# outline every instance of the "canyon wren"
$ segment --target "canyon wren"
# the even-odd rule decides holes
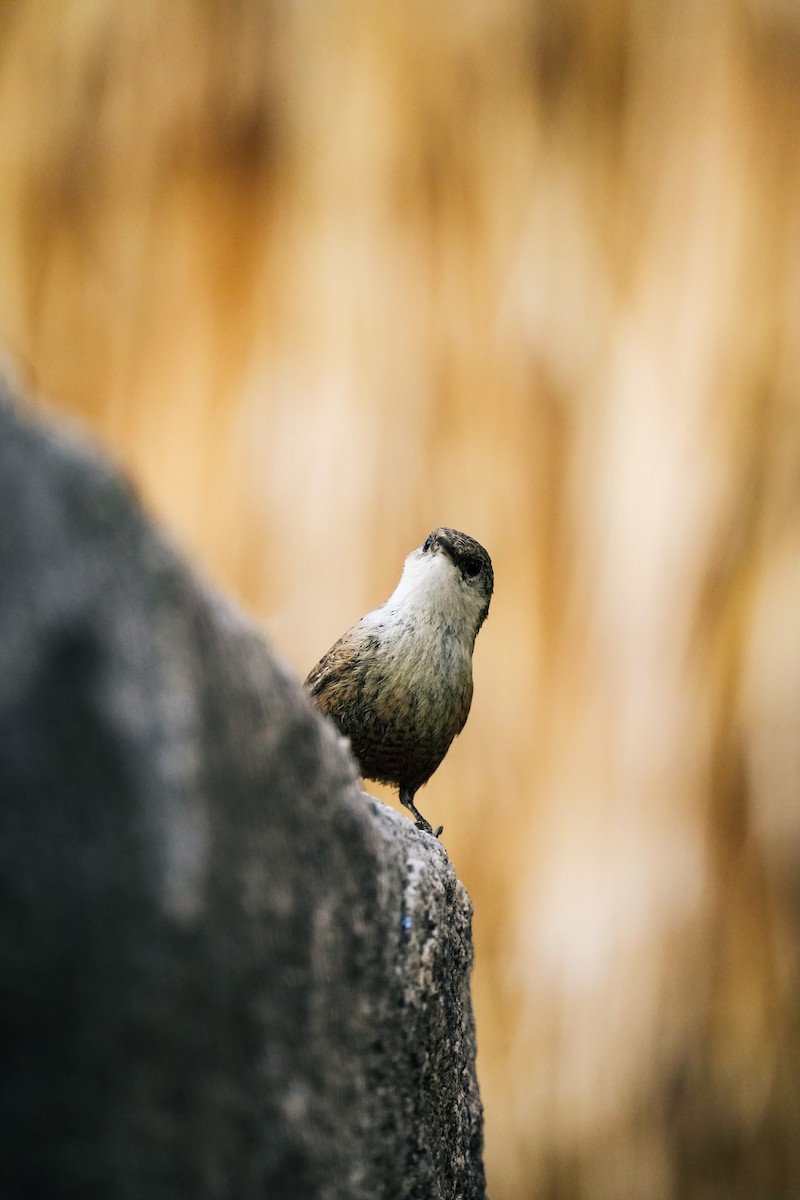
[[[492,563],[486,550],[472,538],[456,530],[438,527],[406,559],[400,582],[387,601],[348,630],[310,672],[304,686],[317,705],[349,740],[364,778],[397,786],[401,803],[412,813],[418,828],[439,837],[442,825],[435,832],[413,803],[416,792],[432,776],[466,722],[473,694],[472,657],[475,639],[488,613],[494,582]]]

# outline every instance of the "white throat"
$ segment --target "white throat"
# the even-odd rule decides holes
[[[400,581],[386,603],[369,615],[370,623],[383,624],[389,619],[403,618],[403,623],[417,627],[422,635],[444,630],[472,649],[481,618],[484,600],[462,577],[460,572],[444,551],[424,554],[418,549],[407,556]]]

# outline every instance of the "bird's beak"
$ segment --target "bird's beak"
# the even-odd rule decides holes
[[[454,564],[456,564],[456,554],[455,549],[451,541],[445,535],[439,535],[436,539],[435,545],[444,551]]]

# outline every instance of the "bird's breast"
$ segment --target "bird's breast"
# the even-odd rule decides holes
[[[381,643],[377,656],[381,663],[385,694],[382,698],[383,703],[406,711],[406,720],[423,732],[426,725],[435,724],[448,731],[453,726],[460,729],[466,716],[461,714],[464,704],[468,705],[472,689],[471,652],[454,629],[445,624],[404,622],[396,621],[377,631]]]
[[[471,651],[445,622],[436,624],[408,621],[391,613],[388,620],[379,611],[361,622],[347,655],[348,668],[340,673],[331,670],[332,683],[322,699],[322,705],[349,738],[365,777],[399,784],[420,785],[433,772],[467,719],[472,697]]]

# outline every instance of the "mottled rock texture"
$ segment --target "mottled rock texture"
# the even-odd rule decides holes
[[[0,1196],[95,1200],[400,1198],[483,1197],[482,1116],[475,1075],[475,1037],[469,989],[471,962],[470,903],[441,846],[386,807],[360,793],[348,748],[311,709],[298,682],[245,617],[198,579],[147,520],[127,485],[79,436],[36,424],[3,390],[0,408],[0,997],[5,1046],[0,1074]]]

